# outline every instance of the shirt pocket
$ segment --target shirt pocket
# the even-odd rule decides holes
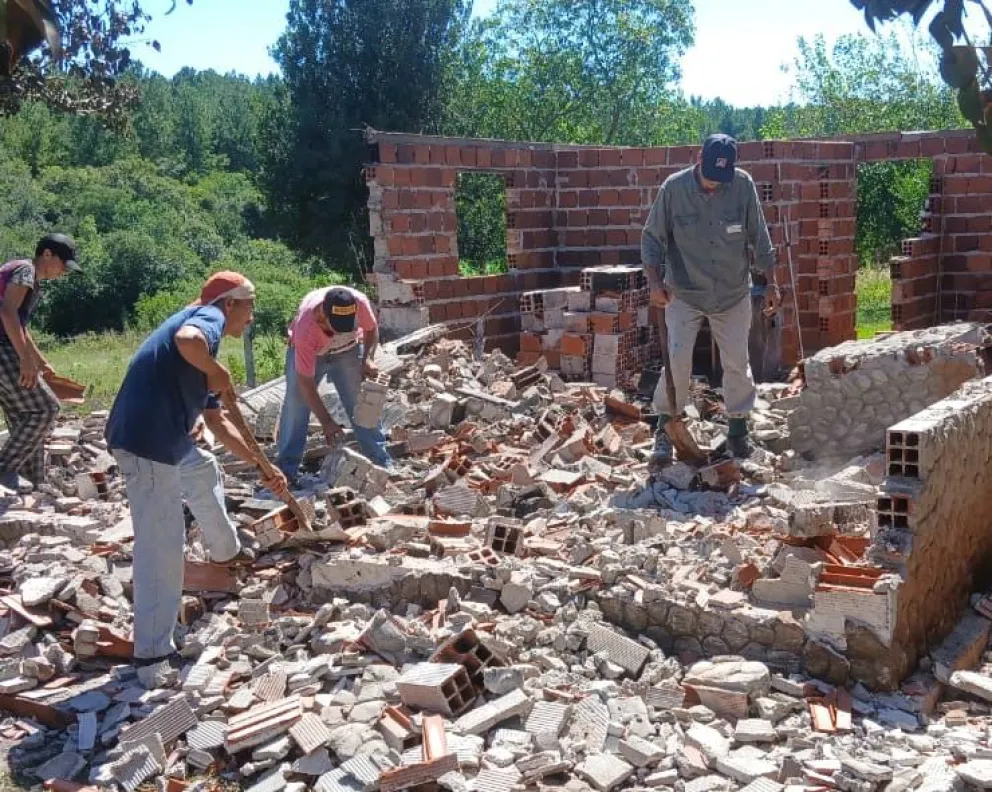
[[[696,212],[682,212],[672,216],[672,235],[675,242],[680,245],[692,244],[698,235],[698,228],[700,220],[700,215]]]
[[[730,242],[741,240],[744,238],[744,217],[742,213],[738,212],[727,212],[722,217],[721,224],[724,238]]]

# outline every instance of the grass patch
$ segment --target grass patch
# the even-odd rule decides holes
[[[131,358],[147,334],[134,331],[121,333],[86,334],[67,340],[60,340],[49,337],[38,339],[41,349],[57,372],[89,386],[86,405],[82,410],[86,412],[109,408],[119,388]],[[257,381],[261,383],[282,375],[285,351],[284,341],[276,336],[265,336],[254,340]],[[243,385],[245,381],[244,347],[241,339],[224,338],[218,358],[231,372],[236,384]]]
[[[857,338],[870,338],[879,332],[892,330],[891,296],[892,290],[891,278],[887,268],[862,268],[857,275],[856,287],[858,300],[857,309]]]
[[[476,277],[480,276],[504,274],[508,272],[507,264],[505,259],[494,259],[483,262],[478,262],[461,258],[459,262],[459,274],[464,277]]]

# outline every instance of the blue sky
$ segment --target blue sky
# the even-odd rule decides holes
[[[847,0],[696,0],[696,44],[682,60],[683,90],[688,94],[722,99],[736,105],[771,104],[787,98],[791,80],[781,72],[781,65],[792,62],[797,37],[824,33],[829,43],[842,34],[867,31],[863,18]],[[157,39],[163,47],[160,55],[147,45],[133,46],[133,51],[149,67],[169,76],[184,66],[253,75],[277,70],[267,50],[283,30],[289,0],[194,0],[193,7],[181,2],[172,15],[155,19],[147,32],[148,39]],[[169,0],[148,0],[146,7],[151,13],[168,8]],[[495,4],[495,0],[476,0],[475,13],[486,14]]]

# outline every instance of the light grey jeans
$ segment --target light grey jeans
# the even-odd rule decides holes
[[[184,498],[195,517],[212,560],[222,562],[232,559],[241,549],[237,533],[226,512],[221,471],[215,457],[207,451],[195,447],[178,465],[161,464],[119,449],[111,450],[124,477],[135,537],[133,560],[135,658],[144,659],[164,656],[175,650],[174,634],[181,602],[184,571],[185,522],[182,504]]]
[[[720,352],[723,375],[723,392],[726,409],[729,417],[745,417],[754,408],[756,389],[750,366],[748,342],[752,318],[751,297],[747,296],[727,311],[717,314],[704,314],[681,300],[675,299],[666,308],[666,323],[669,339],[669,352],[677,404],[674,410],[668,402],[665,376],[660,377],[653,399],[656,410],[662,414],[673,415],[681,413],[685,406],[691,381],[693,354],[696,339],[704,318],[708,319],[711,332]]]

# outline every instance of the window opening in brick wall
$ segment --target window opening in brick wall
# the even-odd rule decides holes
[[[507,271],[507,252],[506,243],[508,223],[506,208],[506,185],[503,177],[498,174],[479,172],[463,172],[458,175],[455,200],[458,226],[457,242],[459,257],[459,272],[466,277],[500,274]]]
[[[888,330],[900,319],[892,304],[893,291],[892,272],[900,273],[898,263],[892,267],[892,257],[905,255],[904,240],[919,236],[926,227],[925,207],[931,188],[933,165],[930,159],[859,164],[857,171],[857,215],[855,248],[858,259],[857,288],[858,303],[857,326],[859,337],[871,337],[877,332]]]

